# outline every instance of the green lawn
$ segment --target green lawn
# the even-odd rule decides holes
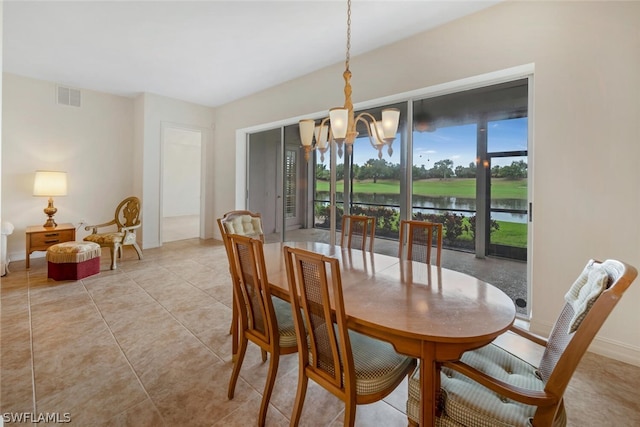
[[[476,185],[476,180],[472,178],[454,178],[446,180],[433,179],[414,181],[413,186],[413,193],[417,195],[426,196],[444,196],[466,198],[475,198]],[[492,199],[508,198],[515,199],[527,199],[527,179],[517,180],[492,179]],[[365,180],[363,181],[354,181],[354,185],[353,191],[359,193],[399,194],[399,181],[395,180],[378,180],[377,184],[370,180]],[[329,181],[317,181],[317,191],[329,191]],[[337,182],[337,192],[343,192],[343,181]]]
[[[491,243],[501,244],[501,245],[525,248],[527,247],[527,223],[518,223],[498,221],[499,229],[494,231],[491,235]]]
[[[420,196],[472,198],[476,198],[476,180],[472,178],[455,178],[446,180],[433,179],[416,181],[413,184],[413,193]],[[492,231],[491,242],[508,246],[521,247],[527,247],[527,224],[498,221],[500,229]],[[492,198],[527,199],[527,179],[516,180],[492,179]],[[379,180],[376,184],[371,180],[354,181],[354,193],[399,194],[399,180]],[[329,181],[317,181],[317,191],[329,191]],[[466,231],[458,239],[465,240],[471,240],[471,235]],[[337,183],[337,192],[343,192],[343,181]]]

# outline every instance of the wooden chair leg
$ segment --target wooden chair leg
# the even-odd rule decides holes
[[[298,385],[295,402],[290,422],[290,427],[298,427],[302,411],[306,394],[308,382],[308,379],[304,372],[304,368],[299,369],[299,374]]]
[[[239,347],[236,359],[234,365],[231,378],[230,379],[228,391],[228,398],[233,400],[236,385],[242,363],[246,352],[247,344],[247,339],[241,334]]]
[[[117,248],[113,246],[112,246],[108,249],[110,250],[111,260],[111,264],[110,268],[111,270],[115,270],[117,267],[116,262],[117,252]]]
[[[134,242],[132,245],[134,248],[138,256],[139,260],[142,260],[143,258],[142,250],[141,249],[137,243],[138,242]]]
[[[264,427],[266,420],[266,416],[268,409],[270,399],[273,389],[275,382],[278,369],[279,361],[279,354],[275,352],[273,354],[272,352],[265,386],[261,405],[259,413],[258,424],[259,427]]]
[[[355,397],[346,401],[345,402],[344,427],[345,426],[353,427],[355,424],[356,410],[356,406]]]

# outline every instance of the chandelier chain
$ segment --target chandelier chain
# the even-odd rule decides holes
[[[351,43],[350,45],[351,31],[351,0],[346,1],[348,5],[347,16],[347,34],[346,55],[345,66],[346,70],[349,70],[350,58],[350,49]]]

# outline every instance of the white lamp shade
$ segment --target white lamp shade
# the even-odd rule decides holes
[[[394,139],[396,135],[399,123],[400,110],[396,109],[386,109],[382,111],[382,125],[385,139]]]
[[[301,141],[303,146],[312,146],[315,126],[315,121],[310,119],[306,119],[299,122],[299,126]]]
[[[348,122],[348,109],[340,107],[341,108],[332,108],[329,113],[332,135],[335,140],[341,141],[346,138]]]
[[[384,133],[382,123],[378,122],[370,122],[369,124],[372,137],[371,137],[373,145],[379,145],[384,144]],[[376,127],[377,129],[377,134],[376,131]]]
[[[33,196],[44,196],[48,197],[57,196],[67,196],[67,173],[58,171],[36,171],[35,175],[33,191]]]
[[[315,127],[315,134],[316,142],[318,146],[318,148],[322,149],[326,148],[328,141],[328,133],[329,129],[327,125],[323,125],[321,126],[319,125]]]

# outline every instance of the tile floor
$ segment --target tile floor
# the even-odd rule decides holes
[[[231,294],[224,249],[219,241],[191,239],[166,244],[161,248],[144,250],[145,260],[138,261],[133,250],[127,249],[117,271],[110,271],[108,255],[101,258],[101,274],[79,281],[54,282],[48,279],[44,258],[33,259],[31,270],[25,271],[23,262],[11,263],[11,274],[1,279],[0,319],[1,335],[0,413],[69,413],[72,426],[254,426],[267,369],[254,345],[250,345],[233,400],[227,400],[227,385],[231,370],[229,324],[231,316]],[[589,353],[582,362],[565,395],[570,426],[640,426],[640,368]],[[288,426],[297,384],[297,358],[296,354],[282,357],[267,419],[268,426]],[[405,426],[406,383],[382,402],[357,408],[357,426]],[[311,382],[301,424],[307,426],[342,426],[342,402]]]

